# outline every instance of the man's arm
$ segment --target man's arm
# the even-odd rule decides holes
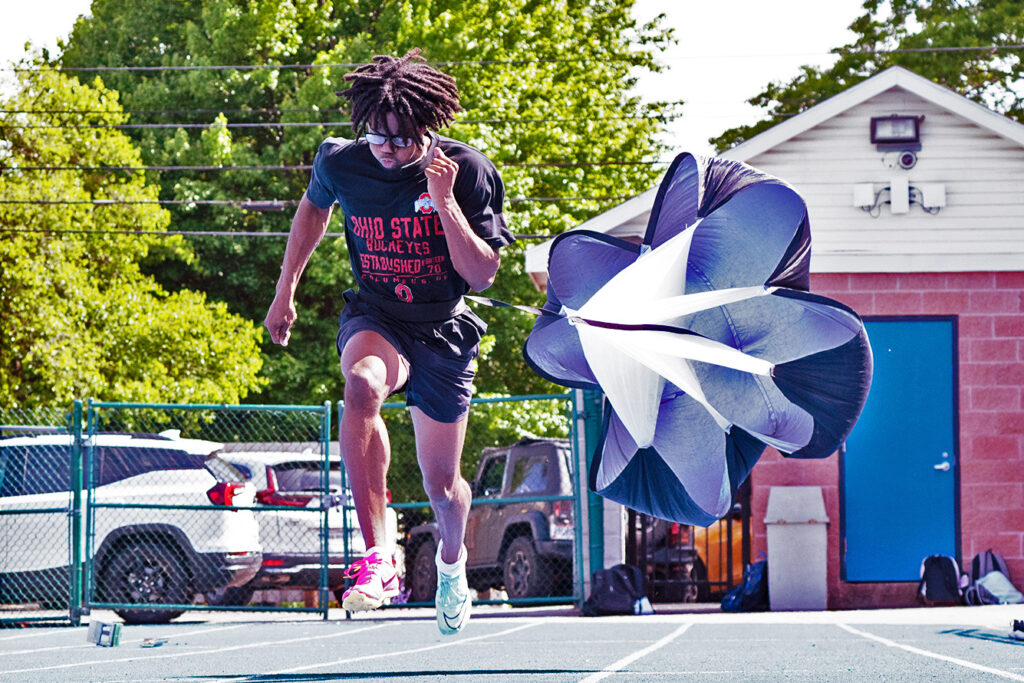
[[[303,195],[292,222],[280,276],[277,283],[275,297],[270,306],[264,322],[273,342],[286,346],[290,335],[290,329],[297,317],[294,305],[294,295],[300,278],[310,257],[325,233],[333,208],[321,209],[311,202]]]
[[[445,232],[445,237],[454,268],[474,291],[483,291],[492,284],[500,264],[500,254],[473,231],[454,196],[454,186],[459,164],[448,158],[438,146],[434,158],[425,170],[430,196]]]

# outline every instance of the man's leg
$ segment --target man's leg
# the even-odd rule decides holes
[[[438,587],[436,599],[437,623],[443,635],[452,635],[462,630],[468,620],[471,604],[465,569],[466,558],[463,541],[472,495],[471,488],[461,475],[460,463],[467,423],[466,417],[455,423],[445,423],[434,421],[414,406],[411,410],[416,437],[417,455],[423,477],[424,487],[437,521],[441,542],[437,555],[438,575]]]
[[[456,562],[462,545],[472,494],[470,486],[461,475],[460,463],[467,425],[467,418],[453,423],[444,423],[433,420],[414,406],[411,411],[415,434],[417,455],[423,478],[424,488],[436,518],[443,544],[442,559],[450,564]]]
[[[341,369],[345,379],[345,404],[339,428],[339,440],[348,478],[351,485],[357,517],[367,550],[367,557],[352,566],[349,571],[357,581],[345,594],[342,605],[349,610],[372,609],[378,607],[386,596],[396,593],[397,583],[391,563],[389,540],[386,536],[386,478],[390,461],[390,446],[386,427],[380,414],[381,406],[393,391],[404,384],[408,376],[407,362],[384,337],[373,331],[365,330],[354,334],[345,346],[341,356]],[[370,548],[387,549],[382,553],[373,553]],[[380,566],[380,560],[386,560],[387,566]]]

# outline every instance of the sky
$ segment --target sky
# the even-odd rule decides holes
[[[833,63],[829,50],[852,41],[848,27],[861,12],[862,0],[636,0],[635,17],[645,20],[664,12],[667,26],[674,28],[678,43],[657,58],[668,67],[664,73],[646,76],[638,86],[638,94],[649,100],[684,100],[681,118],[672,124],[666,138],[674,153],[685,151],[698,154],[713,154],[707,139],[737,125],[752,124],[761,118],[758,109],[744,103],[772,80],[787,80],[798,74],[801,65],[825,66]],[[26,39],[55,51],[57,38],[67,38],[78,15],[89,12],[90,0],[43,0],[15,2],[9,0],[0,27],[0,64],[21,57]],[[2,72],[4,79],[10,79],[10,72]]]

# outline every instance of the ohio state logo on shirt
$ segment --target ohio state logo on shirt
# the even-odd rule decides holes
[[[398,298],[402,301],[407,303],[412,301],[413,297],[411,289],[407,285],[403,284],[398,284],[395,288],[395,293]]]
[[[431,197],[428,193],[424,192],[419,197],[414,203],[415,212],[427,214],[434,212],[435,210]]]

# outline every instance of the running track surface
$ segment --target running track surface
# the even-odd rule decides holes
[[[1024,605],[840,612],[725,614],[719,612],[660,614],[632,617],[582,618],[569,611],[477,608],[467,629],[459,636],[441,638],[429,610],[384,610],[348,619],[339,611],[328,620],[247,614],[188,613],[170,625],[124,627],[119,647],[99,647],[86,642],[86,627],[45,627],[0,630],[0,681],[212,681],[433,680],[446,675],[458,681],[661,681],[683,679],[723,681],[839,681],[862,680],[923,681],[1024,681],[1024,642],[1007,637],[1013,619],[1024,619]],[[111,613],[95,612],[92,620],[117,621]],[[167,640],[157,647],[142,648],[143,639]]]

